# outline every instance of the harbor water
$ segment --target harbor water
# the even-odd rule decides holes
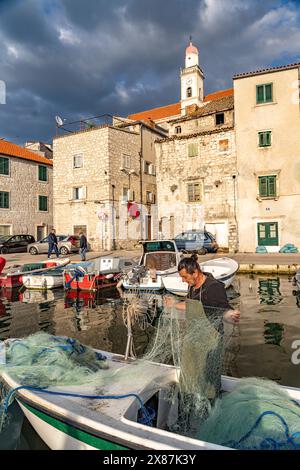
[[[81,292],[57,290],[53,291],[0,290],[0,339],[25,337],[38,331],[44,331],[51,334],[76,338],[82,343],[98,349],[124,354],[127,342],[127,308],[130,303],[136,313],[133,325],[134,353],[138,357],[143,355],[155,330],[155,321],[161,311],[163,303],[162,296],[149,294],[135,295],[124,295],[114,288],[97,292]],[[234,282],[234,286],[227,290],[228,297],[233,308],[239,308],[241,312],[241,320],[238,326],[226,328],[228,339],[224,355],[223,374],[236,377],[244,377],[255,376],[269,378],[283,385],[300,387],[299,365],[292,359],[295,355],[295,342],[300,339],[300,296],[296,295],[291,278],[285,276],[239,275]],[[45,444],[38,438],[28,422],[24,419],[21,437],[18,442],[18,448],[37,449],[46,449]],[[1,441],[0,448],[4,449],[12,445]]]

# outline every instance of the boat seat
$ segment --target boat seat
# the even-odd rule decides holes
[[[145,266],[149,269],[155,269],[158,271],[164,271],[171,268],[176,266],[177,265],[176,258],[176,254],[171,252],[163,252],[159,253],[147,253],[145,256]]]

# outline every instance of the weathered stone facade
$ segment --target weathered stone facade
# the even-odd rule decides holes
[[[9,193],[9,208],[0,208],[0,225],[3,233],[12,234],[28,234],[32,235],[36,238],[40,238],[46,235],[53,224],[52,187],[52,178],[53,174],[52,163],[41,157],[42,164],[35,161],[7,155],[0,152],[0,156],[9,159],[9,175],[0,174],[0,192]],[[46,196],[48,202],[46,211],[39,210],[39,196]],[[39,181],[39,166],[43,166],[47,168],[47,181]]]
[[[131,248],[136,245],[141,238],[147,237],[148,208],[146,207],[147,197],[147,192],[153,195],[153,203],[156,198],[155,174],[146,174],[144,170],[144,161],[155,166],[155,152],[154,141],[160,134],[148,127],[139,123],[132,123],[126,127],[110,126],[102,126],[55,138],[53,145],[54,175],[54,220],[57,231],[67,233],[73,233],[80,228],[87,232],[87,237],[92,249],[99,250],[118,248]],[[138,205],[142,202],[145,206],[140,216],[135,219],[128,214],[127,200]],[[74,168],[74,159],[77,155],[82,163],[78,168]],[[76,188],[83,188],[80,197],[76,197]]]
[[[224,113],[225,117],[224,125],[216,127],[215,122],[215,114],[203,117],[194,117],[183,120],[176,120],[175,124],[169,122],[171,130],[174,125],[181,125],[181,135],[174,135],[167,139],[159,139],[156,144],[157,160],[157,168],[158,214],[165,237],[172,236],[188,229],[201,229],[205,226],[208,231],[216,233],[218,243],[231,251],[235,251],[237,247],[236,198],[235,178],[236,174],[236,157],[235,138],[233,124],[233,113],[231,109]],[[200,192],[194,202],[189,200],[191,196],[187,191],[190,184],[197,184]],[[195,145],[196,151],[194,156],[190,156],[189,144]]]

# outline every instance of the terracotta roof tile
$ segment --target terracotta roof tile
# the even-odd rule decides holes
[[[157,108],[155,108],[138,113],[129,115],[128,118],[134,120],[148,119],[157,120],[173,116],[178,116],[181,112],[181,107],[180,103],[176,103],[174,104],[173,104]]]
[[[278,66],[270,68],[258,70],[255,71],[242,73],[234,75],[233,79],[237,79],[252,76],[258,75],[280,71],[289,70],[294,68],[298,68],[300,67],[300,63],[298,62],[296,63],[290,64],[283,66]]]
[[[53,162],[50,160],[34,152],[30,151],[27,149],[5,140],[0,140],[0,154],[10,156],[21,158],[27,160],[33,161],[39,163],[45,164],[51,166],[53,166]]]
[[[173,120],[168,121],[173,123],[182,122],[193,119],[203,116],[229,110],[234,109],[234,99],[233,95],[229,95],[218,99],[215,99],[206,103],[195,111],[189,114]]]
[[[128,118],[133,120],[150,119],[154,120],[154,121],[165,118],[170,118],[173,116],[179,116],[181,113],[181,102],[169,105],[157,108],[150,109],[142,112],[129,115]],[[222,90],[214,93],[209,94],[204,97],[204,102],[212,101],[217,100],[224,97],[233,95],[233,89]]]

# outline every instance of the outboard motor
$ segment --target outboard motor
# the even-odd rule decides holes
[[[148,270],[147,269],[145,266],[137,266],[133,267],[131,275],[129,279],[131,284],[139,284],[141,279],[142,278],[146,276]]]

